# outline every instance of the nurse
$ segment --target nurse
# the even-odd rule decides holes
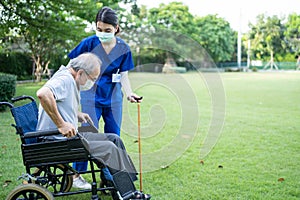
[[[139,96],[132,92],[130,81],[128,77],[128,71],[133,69],[134,65],[130,48],[122,39],[116,36],[120,31],[118,19],[116,12],[108,7],[104,7],[96,14],[96,34],[83,39],[68,55],[70,59],[74,58],[85,52],[91,52],[97,55],[100,59],[102,61],[101,72],[94,86],[89,90],[81,92],[81,111],[89,114],[95,126],[98,128],[99,121],[102,116],[104,123],[104,133],[114,133],[120,136],[120,131],[122,119],[122,110],[123,94],[121,88],[124,90],[127,100],[133,103],[143,101],[141,100],[135,100],[140,98]],[[87,162],[73,163],[74,168],[79,171],[87,171]]]

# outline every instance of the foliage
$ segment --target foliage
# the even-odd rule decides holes
[[[167,50],[155,48],[151,43],[165,43],[165,47],[181,48],[178,44],[178,38],[170,37],[175,31],[176,36],[183,35],[195,41],[203,47],[215,62],[235,61],[237,48],[237,33],[230,28],[229,24],[226,20],[215,15],[209,15],[201,17],[192,15],[187,6],[180,2],[172,2],[168,4],[161,4],[156,8],[148,9],[144,6],[138,7],[135,0],[106,0],[102,1],[88,0],[78,1],[70,0],[0,0],[0,30],[0,52],[7,54],[17,51],[30,55],[31,59],[35,64],[36,76],[47,73],[47,69],[55,69],[59,66],[59,62],[65,63],[67,59],[67,53],[86,36],[93,34],[95,17],[99,9],[104,6],[109,6],[117,11],[121,29],[121,36],[131,46],[137,66],[146,62],[155,63],[164,63],[168,56],[175,58],[176,62],[180,65],[190,62],[170,48]],[[260,59],[266,62],[274,53],[274,59],[278,61],[291,61],[295,54],[299,53],[300,39],[299,21],[300,17],[296,12],[288,16],[287,20],[283,17],[259,15],[256,24],[250,24],[251,30],[243,35],[243,40],[251,39],[251,59]],[[247,47],[247,41],[242,44],[242,60],[246,61],[247,57],[246,51]],[[159,32],[160,36],[153,38],[148,37],[156,31]],[[194,49],[185,48],[186,54],[192,55]]]
[[[218,17],[215,15],[208,15],[204,17],[196,17],[195,22],[196,31],[194,31],[193,35],[196,40],[206,49],[211,56],[215,62],[225,61],[229,61],[234,51],[234,45],[236,40],[234,31],[231,28],[229,23],[222,18]]]
[[[283,49],[284,49],[285,45],[284,40],[284,34],[285,27],[283,23],[282,24],[282,19],[280,19],[276,16],[265,16],[264,14],[260,14],[262,15],[257,16],[257,21],[256,25],[250,24],[251,30],[249,34],[252,41],[251,50],[252,50],[254,59],[259,59],[266,60],[273,57],[273,54],[280,54],[285,53]]]
[[[286,29],[284,33],[285,37],[291,52],[298,54],[300,54],[300,25],[299,27],[300,21],[300,15],[295,13],[288,15],[288,19],[286,23]]]
[[[160,4],[158,8],[153,8],[149,10],[148,18],[147,19],[150,27],[153,27],[153,31],[158,37],[152,37],[151,40],[152,43],[161,44],[167,48],[158,49],[153,52],[157,54],[162,54],[164,58],[163,61],[164,63],[168,57],[173,57],[178,59],[182,56],[175,53],[180,51],[174,49],[181,46],[178,44],[180,37],[180,33],[188,37],[192,33],[193,21],[193,17],[189,10],[187,6],[180,2],[172,2],[168,4]],[[187,49],[185,50],[188,52],[191,50]],[[172,34],[175,32],[176,37]]]
[[[0,72],[8,73],[9,74],[13,74],[17,76],[18,80],[27,79],[31,79],[32,77],[32,67],[33,61],[31,60],[29,55],[24,53],[18,52],[11,52],[9,53],[0,53]]]
[[[170,30],[176,31],[176,34],[183,33],[184,26],[188,26],[188,21],[192,22],[192,15],[188,12],[188,8],[181,3],[173,2],[167,5],[160,3],[160,7],[147,10],[145,6],[142,6],[136,10],[138,11],[132,14],[128,13],[122,22],[124,24],[127,20],[127,25],[124,30],[123,34],[121,35],[130,45],[132,49],[137,61],[137,65],[143,64],[146,61],[152,63],[164,63],[167,56],[174,56],[178,57],[178,55],[172,55],[171,49],[162,49],[153,44],[161,43],[165,43],[165,46],[169,46],[176,47],[176,40],[174,40],[174,37],[169,37],[168,32]],[[172,19],[168,21],[168,20],[172,14]]]
[[[0,101],[4,101],[5,102],[10,101],[11,98],[15,95],[16,87],[16,77],[15,75],[0,73]],[[0,106],[0,111],[1,111],[5,110],[5,108]]]
[[[22,50],[29,53],[35,64],[35,74],[39,82],[43,73],[47,73],[52,57],[59,52],[58,54],[67,53],[70,49],[74,47],[77,42],[88,34],[84,31],[89,21],[94,19],[99,8],[104,5],[114,4],[115,5],[121,1],[109,0],[100,2],[102,3],[97,3],[93,0],[76,1],[74,0],[31,0],[27,1],[17,0],[13,1],[3,0],[0,3],[0,15],[5,17],[1,17],[1,29],[0,38],[2,38],[1,43],[11,42],[12,43],[20,43],[27,47]]]
[[[88,7],[88,3],[78,3],[69,0],[59,1],[54,0],[50,1],[38,0],[25,1],[18,0],[14,1],[1,1],[1,15],[6,17],[2,18],[4,42],[12,41],[15,43],[22,43],[27,45],[23,51],[30,53],[35,64],[37,80],[40,80],[42,73],[47,70],[52,57],[56,51],[61,51],[66,48],[68,48],[68,44],[67,40],[70,38],[74,39],[77,37],[82,37],[85,26],[82,20],[75,16],[72,16],[72,10]]]
[[[168,4],[161,4],[160,3],[159,8],[153,8],[149,10],[148,20],[151,25],[156,28],[166,29],[170,29],[179,32],[183,34],[191,34],[193,29],[193,17],[191,13],[189,12],[189,8],[185,5],[183,3],[177,2],[172,2]]]
[[[216,62],[229,60],[234,50],[234,34],[228,23],[223,19],[215,16],[203,17],[194,17],[189,11],[187,6],[180,2],[172,2],[168,4],[160,4],[158,8],[153,8],[147,11],[145,7],[141,7],[139,15],[134,18],[137,26],[131,35],[135,35],[134,38],[139,38],[132,43],[144,47],[139,50],[144,54],[154,57],[162,57],[162,60],[153,59],[154,63],[164,63],[165,59],[170,56],[176,59],[177,63],[182,62],[182,59],[186,59],[189,63],[190,56],[184,56],[187,55],[191,55],[195,53],[193,48],[185,48],[180,51],[175,49],[182,48],[183,41],[180,41],[184,38],[187,40],[192,40],[199,43],[208,53],[213,59]],[[162,46],[169,47],[166,49],[155,48],[154,44],[165,44]],[[150,45],[144,45],[147,41]],[[203,53],[197,57],[203,57]],[[154,46],[154,48],[149,48],[149,46]],[[183,52],[180,54],[174,52],[176,52]],[[138,27],[139,23],[142,26]],[[158,37],[153,37],[154,34]]]

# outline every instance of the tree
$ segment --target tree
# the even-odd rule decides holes
[[[164,55],[162,57],[168,60],[173,58],[171,57],[179,57],[182,55],[175,55],[174,52],[181,52],[176,49],[179,45],[178,44],[179,35],[175,37],[173,36],[177,35],[172,33],[174,31],[178,34],[183,34],[187,36],[191,35],[193,24],[193,15],[189,11],[187,6],[180,2],[172,2],[168,4],[160,4],[158,8],[153,8],[149,10],[149,14],[147,15],[147,19],[148,27],[152,28],[153,31],[162,35],[153,34],[154,37],[151,38],[152,42],[158,46],[162,46],[159,44],[164,44],[165,50],[160,49],[156,49],[153,53],[157,56],[160,54]],[[167,30],[173,30],[173,31],[169,32]],[[169,51],[165,51],[167,49]],[[188,51],[188,49],[185,50]]]
[[[2,42],[21,43],[25,43],[23,51],[24,51],[29,53],[34,63],[36,80],[40,82],[43,72],[47,72],[49,64],[53,55],[57,53],[57,50],[61,50],[68,47],[68,42],[66,42],[70,38],[75,39],[79,37],[83,37],[85,25],[83,20],[78,17],[72,15],[75,9],[86,7],[90,7],[88,3],[76,3],[69,0],[58,1],[54,0],[47,1],[43,0],[31,0],[27,1],[15,0],[16,1],[1,0],[0,4],[1,6],[1,27],[3,31],[1,34],[1,38]]]
[[[153,8],[149,10],[142,6],[137,15],[131,15],[131,29],[126,31],[126,37],[128,41],[133,41],[129,44],[134,44],[135,47],[145,54],[154,57],[156,62],[164,62],[166,58],[171,57],[176,58],[176,62],[184,63],[185,61],[192,62],[192,58],[198,61],[202,58],[201,65],[196,66],[207,67],[211,67],[211,66],[204,64],[206,58],[202,57],[207,54],[200,51],[195,51],[196,46],[199,50],[199,43],[201,44],[215,61],[216,62],[229,60],[231,57],[234,50],[234,33],[228,22],[221,18],[214,16],[202,17],[195,17],[189,12],[189,8],[181,2],[172,2],[168,4],[160,4],[158,8]],[[194,48],[187,48],[186,44],[193,44]],[[202,54],[196,58],[195,52]],[[137,48],[137,46],[143,46],[143,48]],[[181,51],[181,55],[177,53]]]
[[[195,22],[195,28],[194,32],[191,36],[196,40],[206,49],[211,56],[215,62],[226,61],[230,60],[234,51],[235,37],[235,32],[231,29],[230,25],[227,21],[222,18],[217,17],[217,15],[208,15],[204,17],[196,17]]]
[[[295,13],[288,15],[288,19],[286,23],[286,28],[284,34],[285,37],[288,44],[289,45],[287,45],[290,51],[295,53],[299,55],[300,53],[300,25],[299,27],[300,21],[300,15],[298,15]]]
[[[47,72],[52,57],[58,54],[65,54],[80,40],[88,34],[85,30],[88,24],[95,20],[95,16],[101,6],[110,5],[113,7],[118,7],[117,3],[122,1],[120,0],[109,0],[103,1],[97,3],[93,0],[85,0],[81,1],[71,0],[29,0],[25,1],[19,0],[0,0],[0,8],[1,22],[0,27],[2,31],[0,34],[0,43],[22,43],[23,51],[27,51],[31,55],[35,68],[35,73],[37,81],[40,81],[43,73]],[[131,2],[135,0],[124,0],[125,3]]]
[[[192,32],[193,16],[189,11],[189,9],[187,6],[180,2],[172,2],[169,4],[161,4],[160,3],[159,8],[153,8],[149,10],[148,20],[151,25],[156,28],[164,29],[171,29],[171,30],[179,32],[183,34],[189,34]]]
[[[252,41],[252,46],[251,50],[255,53],[255,57],[260,59],[267,56],[270,56],[269,61],[265,66],[265,70],[267,67],[278,69],[278,68],[274,61],[274,57],[275,53],[280,53],[283,51],[284,47],[284,35],[283,35],[285,28],[281,21],[276,15],[274,16],[265,16],[264,14],[260,14],[262,15],[257,16],[257,21],[256,25],[250,24],[250,38]]]

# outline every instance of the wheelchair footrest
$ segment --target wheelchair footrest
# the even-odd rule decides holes
[[[136,190],[136,189],[130,176],[127,172],[122,171],[116,172],[118,173],[113,174],[113,180],[115,187],[119,192],[123,199],[129,199],[133,195]]]

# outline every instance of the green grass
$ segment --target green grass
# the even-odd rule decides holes
[[[136,93],[145,97],[141,107],[141,124],[143,163],[143,191],[152,194],[154,200],[213,199],[275,200],[282,199],[287,199],[291,200],[300,198],[300,107],[300,72],[266,72],[264,73],[224,73],[220,74],[223,85],[214,85],[218,80],[211,82],[207,85],[203,78],[209,75],[190,73],[175,75],[132,73],[130,75],[132,86]],[[20,150],[20,143],[14,129],[10,125],[13,121],[10,112],[0,113],[0,149],[0,181],[3,186],[6,180],[13,181],[0,189],[0,200],[4,198],[20,181],[15,179],[25,171]],[[221,133],[213,136],[219,137],[216,144],[204,158],[201,153],[204,141],[206,137],[213,139],[208,131],[214,128],[217,123],[212,122],[213,111],[212,106],[211,92],[208,88],[224,91],[226,95],[225,102],[225,119]],[[124,116],[121,136],[138,169],[138,146],[136,142],[137,130],[137,105],[124,102]],[[35,96],[35,91],[42,85],[26,84],[17,86],[17,95],[26,94]],[[222,102],[222,95],[217,96],[217,104],[215,112],[219,112],[218,117],[222,114]],[[90,193],[56,199],[90,199]],[[111,197],[100,197],[105,200]],[[277,181],[281,177],[285,181]],[[136,187],[140,188],[137,180]],[[86,175],[87,180],[92,180]]]

